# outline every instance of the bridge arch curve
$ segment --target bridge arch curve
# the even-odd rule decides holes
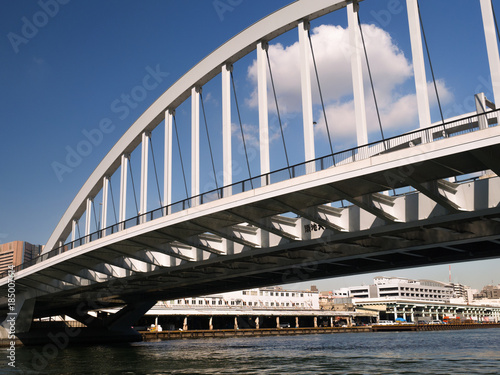
[[[151,131],[159,125],[165,118],[165,111],[174,110],[189,97],[192,88],[202,86],[220,73],[222,66],[235,62],[254,50],[259,42],[267,42],[296,27],[301,21],[310,21],[328,13],[344,8],[353,1],[339,0],[317,0],[313,2],[305,0],[297,0],[289,5],[267,16],[236,35],[202,60],[178,80],[157,99],[129,128],[102,160],[81,188],[63,215],[50,237],[44,249],[44,254],[60,246],[62,241],[66,241],[72,230],[72,220],[80,218],[86,210],[86,199],[94,197],[103,188],[103,177],[112,175],[120,167],[120,159],[122,155],[131,153],[141,142],[142,133]]]

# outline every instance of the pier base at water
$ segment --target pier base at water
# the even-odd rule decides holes
[[[28,332],[17,334],[15,339],[2,339],[0,342],[0,347],[11,346],[11,341],[15,342],[16,346],[22,345],[26,346],[45,345],[54,345],[59,349],[63,349],[71,345],[88,345],[111,344],[137,342],[144,340],[140,333],[132,329],[121,331],[114,331],[102,329],[98,330],[85,327],[81,328],[73,328],[67,327],[63,329],[47,329],[35,330]]]

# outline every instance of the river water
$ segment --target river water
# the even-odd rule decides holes
[[[119,346],[74,347],[55,351],[45,347],[23,348],[16,348],[16,369],[12,370],[3,366],[0,373],[13,374],[23,373],[58,374],[228,374],[422,374],[500,374],[500,328],[457,331],[364,333],[347,333],[282,337],[262,337],[203,339],[190,339],[156,342],[148,342]]]

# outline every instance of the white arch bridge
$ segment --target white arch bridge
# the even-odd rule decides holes
[[[494,97],[491,102],[481,93],[474,93],[477,111],[431,124],[418,0],[407,0],[409,31],[412,51],[419,124],[416,131],[368,143],[364,79],[369,60],[358,15],[367,1],[299,0],[259,21],[230,40],[200,62],[166,91],[131,126],[100,163],[75,197],[52,234],[41,256],[15,270],[16,299],[17,333],[28,332],[32,318],[65,314],[85,323],[88,327],[123,332],[157,301],[218,292],[397,268],[491,258],[500,256],[500,134],[497,111],[493,103],[500,100],[500,63],[492,0],[480,0],[486,44]],[[317,71],[309,30],[309,22],[332,12],[347,12],[357,147],[319,157],[315,152],[312,87],[321,88],[320,81],[314,82]],[[297,29],[300,59],[304,162],[272,172],[270,165],[268,93],[275,93],[267,50],[268,42],[293,29]],[[256,53],[260,172],[240,182],[233,181],[231,126],[237,104],[230,96],[237,94],[231,72],[238,61],[251,53]],[[206,116],[200,89],[214,79],[221,79],[223,186],[207,192],[200,192],[200,119]],[[190,150],[190,195],[182,201],[171,202],[177,185],[182,187],[183,177],[173,174],[174,142],[177,136],[175,110],[191,101],[191,145],[179,146],[179,150]],[[152,135],[160,125],[164,128],[163,157],[163,180],[159,182],[154,154],[150,152]],[[132,202],[137,203],[131,168],[131,154],[140,157],[140,185],[137,212],[127,217]],[[88,310],[125,305],[114,317],[101,320],[88,316]],[[8,312],[8,276],[5,272],[0,280],[0,306],[6,317]],[[113,175],[119,182],[118,215],[113,225],[107,225],[115,207],[111,186]],[[148,192],[156,184],[160,203],[154,208]],[[99,221],[95,211],[95,200],[101,208]],[[79,221],[84,222],[84,233],[80,236]],[[279,97],[275,103],[279,119]]]

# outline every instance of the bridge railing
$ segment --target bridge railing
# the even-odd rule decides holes
[[[476,114],[407,133],[328,155],[251,178],[200,194],[131,218],[80,238],[39,256],[14,268],[15,272],[44,261],[64,252],[126,229],[202,204],[261,187],[305,175],[309,173],[343,165],[362,160],[378,155],[416,146],[425,143],[435,142],[443,139],[473,132],[480,130],[482,122],[484,127],[498,126],[498,113],[500,109],[496,109],[479,115]],[[0,278],[7,277],[8,271],[0,272]]]

